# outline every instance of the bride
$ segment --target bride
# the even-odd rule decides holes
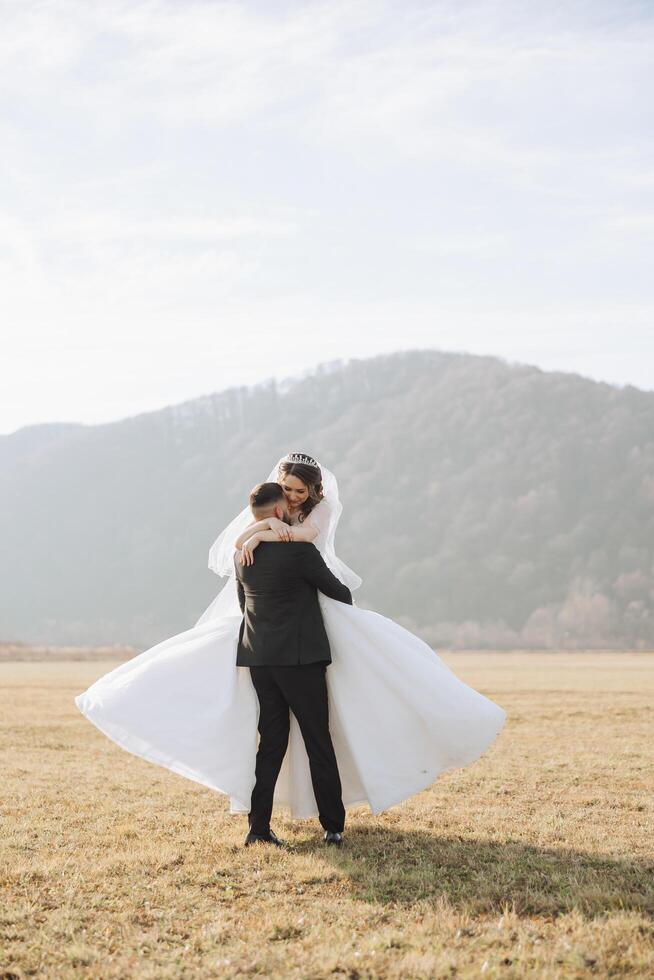
[[[245,562],[256,561],[256,547],[261,540],[276,541],[281,548],[288,539],[312,541],[333,573],[353,591],[361,584],[361,578],[336,556],[333,539],[342,510],[335,474],[304,453],[290,453],[278,461],[265,482],[280,482],[285,495],[292,526],[273,519],[255,522],[248,506],[223,530],[209,551],[209,567],[228,581],[192,628],[165,640],[110,671],[75,698],[76,705],[89,721],[125,750],[230,797],[230,814],[249,813],[258,741],[258,701],[248,668],[235,665],[241,615],[234,571],[234,556]],[[466,766],[486,751],[505,723],[505,710],[460,680],[426,643],[393,621],[373,611],[343,603],[317,593],[333,658],[327,672],[330,731],[337,759],[345,808],[366,803],[375,815],[429,787],[444,769]],[[318,816],[307,754],[298,723],[291,712],[288,747],[275,788],[274,806],[288,808],[293,818]]]

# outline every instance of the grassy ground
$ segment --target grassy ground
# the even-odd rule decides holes
[[[156,978],[258,976],[301,978],[436,977],[597,977],[654,975],[654,865],[652,859],[652,761],[654,654],[555,654],[459,653],[443,655],[460,677],[508,709],[508,724],[487,754],[467,769],[448,772],[430,789],[374,818],[363,806],[347,812],[346,842],[340,849],[322,844],[318,820],[294,821],[275,810],[272,828],[295,844],[286,854],[266,844],[243,849],[247,817],[229,815],[227,798],[126,753],[100,734],[77,710],[71,699],[116,662],[0,662],[0,763],[3,774],[0,883],[0,980],[24,977]]]

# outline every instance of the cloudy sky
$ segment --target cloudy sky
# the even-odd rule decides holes
[[[654,165],[651,94],[654,88],[654,5],[648,0],[573,0],[553,4],[532,0],[328,0],[233,2],[182,0],[0,0],[0,282],[2,310],[0,432],[50,421],[104,422],[229,387],[299,374],[321,362],[418,347],[472,351],[654,389],[654,302],[650,269],[654,235]]]

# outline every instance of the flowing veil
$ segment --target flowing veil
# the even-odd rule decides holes
[[[247,505],[219,534],[210,549],[208,559],[208,567],[219,576],[228,577],[228,581],[196,622],[196,627],[229,615],[240,616],[233,560],[235,551],[234,542],[253,520],[251,509]],[[339,495],[337,479],[332,471],[320,464],[324,497],[320,503],[321,545],[320,549],[326,564],[339,579],[353,591],[361,585],[362,579],[335,554],[335,533],[343,508]],[[279,466],[286,457],[281,456],[264,482],[279,482]]]

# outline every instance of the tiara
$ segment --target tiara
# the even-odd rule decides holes
[[[296,463],[313,466],[319,468],[319,463],[313,458],[305,454],[295,452],[291,452],[286,455],[282,461],[285,462]]]

